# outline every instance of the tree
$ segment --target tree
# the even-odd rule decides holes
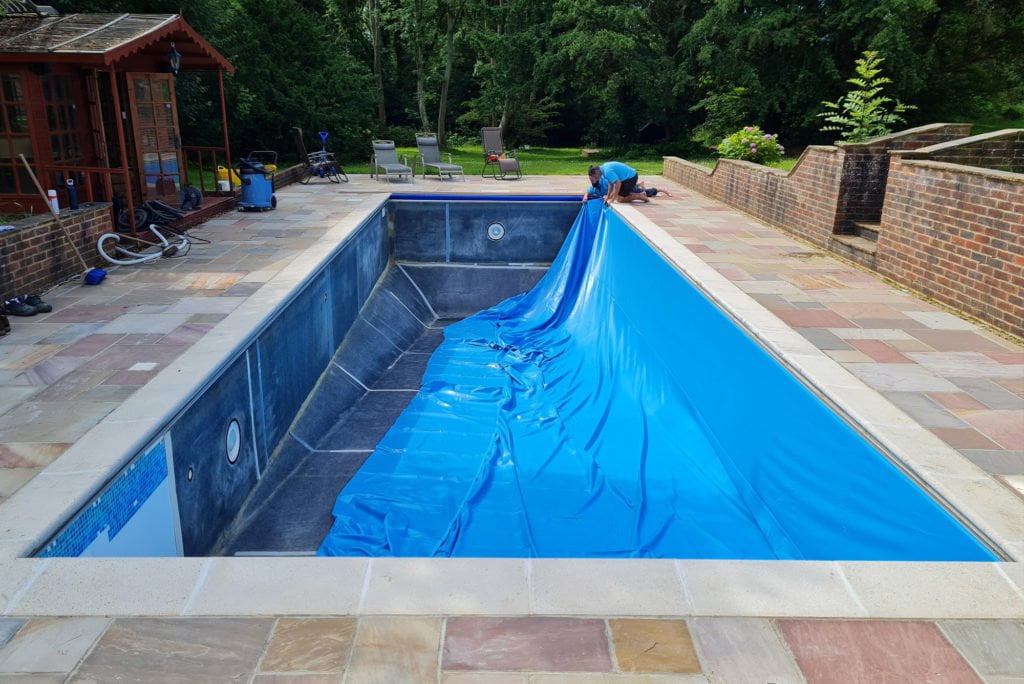
[[[892,133],[891,125],[906,122],[901,114],[915,107],[881,94],[885,84],[893,83],[891,79],[881,75],[881,59],[875,51],[865,51],[862,57],[856,60],[856,76],[846,81],[856,87],[837,102],[822,101],[828,111],[818,113],[830,124],[822,127],[821,131],[840,131],[842,138],[849,142],[860,142]]]

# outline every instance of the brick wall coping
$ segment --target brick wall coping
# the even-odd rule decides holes
[[[55,223],[55,219],[47,212],[34,215],[17,220],[5,225],[13,225],[16,229],[0,233],[0,236],[14,235],[23,230],[36,227],[48,223]],[[66,208],[61,208],[60,215],[60,219],[61,223],[68,219],[87,213],[93,213],[98,209],[106,209],[110,207],[110,202],[100,202],[84,203],[79,204],[79,209],[75,210],[71,210]]]
[[[934,153],[972,144],[1004,138],[1013,138],[1024,133],[1024,127],[1014,129],[1004,129],[948,141],[912,150],[890,150],[889,154],[905,156],[925,156]]]
[[[953,173],[978,176],[993,180],[1024,185],[1024,173],[1016,173],[979,167],[928,160],[919,160],[901,159],[903,164]]]
[[[714,174],[720,164],[726,163],[739,165],[743,167],[773,175],[790,176],[799,168],[809,151],[816,150],[832,154],[836,154],[840,151],[838,147],[822,145],[809,145],[804,150],[793,167],[788,170],[781,169],[743,160],[739,160],[719,158],[714,168],[709,168],[703,165],[674,156],[663,156],[663,161],[670,161],[682,164],[710,176]]]
[[[880,143],[894,141],[902,138],[915,136],[920,134],[938,130],[946,127],[957,126],[965,126],[970,128],[973,124],[961,123],[934,123],[908,129],[860,142],[853,142],[837,141],[835,145],[842,148],[851,148],[871,146],[876,146]]]

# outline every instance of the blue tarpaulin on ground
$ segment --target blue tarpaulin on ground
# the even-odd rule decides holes
[[[420,391],[336,500],[334,525],[319,550],[320,555],[507,557],[624,557],[939,560],[993,560],[993,555],[918,487],[762,349],[599,200],[584,207],[549,272],[533,290],[446,328],[444,341],[431,358]]]

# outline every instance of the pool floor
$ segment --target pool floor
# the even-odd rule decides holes
[[[443,327],[459,319],[436,319],[367,390],[355,405],[322,429],[313,440],[300,442],[292,434],[286,437],[240,513],[229,527],[213,555],[314,555],[333,522],[332,509],[338,494],[357,471],[418,390],[430,355],[443,339]],[[322,411],[320,404],[329,404],[331,398],[315,391],[303,411]]]

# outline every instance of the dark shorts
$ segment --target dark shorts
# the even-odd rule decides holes
[[[622,181],[618,192],[619,197],[627,197],[632,193],[638,181],[638,175],[636,175],[631,178]]]

